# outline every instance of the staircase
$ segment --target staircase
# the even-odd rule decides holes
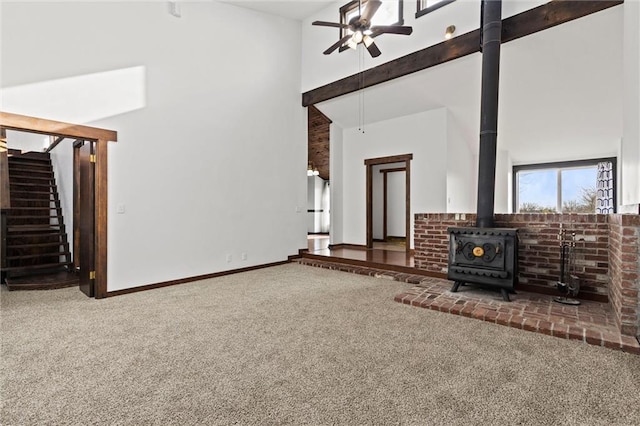
[[[8,163],[11,209],[6,212],[6,256],[3,260],[2,271],[9,289],[26,288],[30,289],[41,288],[54,288],[78,284],[74,273],[69,277],[69,271],[72,267],[71,254],[49,153],[28,152],[8,157]]]

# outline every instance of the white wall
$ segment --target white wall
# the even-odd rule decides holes
[[[387,236],[396,237],[406,237],[406,218],[405,214],[406,194],[406,172],[392,172],[387,174],[387,223]]]
[[[620,189],[620,203],[628,206],[636,204],[629,210],[637,213],[637,206],[640,202],[640,1],[626,1],[623,5],[624,15],[624,30],[623,47],[624,51],[623,68],[623,80],[625,88],[623,98],[623,135],[621,145],[620,172],[623,184]]]
[[[132,111],[130,104],[111,109],[110,115],[87,124],[117,130],[119,142],[109,145],[109,182],[108,291],[283,260],[306,245],[304,207],[306,203],[306,140],[303,109],[300,105],[300,23],[216,2],[181,3],[182,19],[167,14],[166,2],[76,3],[2,3],[2,89],[7,89],[104,72],[143,67],[144,105]],[[78,107],[61,103],[58,107],[60,114]],[[77,25],[91,22],[91,30],[81,31]],[[116,214],[116,205],[125,205],[125,214]],[[84,108],[92,108],[91,100],[86,98]],[[3,103],[3,110],[12,111],[11,105]],[[256,170],[263,185],[256,185]],[[247,260],[241,260],[241,253],[247,253]],[[53,110],[50,119],[59,118]]]
[[[470,149],[470,146],[476,143],[479,137],[475,135],[471,136],[465,134],[462,127],[458,121],[456,115],[447,109],[447,156],[446,160],[447,168],[446,180],[447,196],[447,201],[446,212],[472,212],[476,210],[478,163],[477,157],[474,150]]]
[[[307,233],[316,233],[325,232],[323,220],[325,206],[324,203],[325,181],[318,176],[307,176]]]
[[[51,160],[54,171],[65,226],[70,250],[73,254],[73,242],[74,238],[73,225],[73,158],[74,154],[73,149],[73,140],[66,139],[56,146],[50,153]]]
[[[377,58],[372,58],[365,52],[364,70],[392,60],[443,41],[446,27],[450,25],[456,25],[456,36],[469,32],[479,27],[480,17],[480,0],[458,0],[419,18],[415,19],[416,1],[404,1],[404,25],[413,26],[413,35],[407,36],[386,34],[377,38],[376,43],[383,53]],[[306,91],[359,72],[358,52],[349,49],[343,52],[336,51],[329,55],[321,53],[338,40],[338,29],[312,26],[311,22],[318,20],[339,22],[339,8],[347,2],[340,1],[330,5],[302,22],[303,49],[302,54],[302,91]],[[502,16],[505,18],[545,3],[545,0],[504,1]]]
[[[34,151],[35,152],[43,152],[44,148],[50,144],[50,140],[49,136],[31,133],[9,130],[6,131],[7,137],[7,146],[11,149],[18,149],[24,152]]]
[[[330,233],[330,214],[331,204],[330,185],[330,181],[323,181],[323,185],[321,195],[321,208],[323,211],[321,214],[321,225],[320,232],[325,233]]]
[[[366,168],[364,164],[365,159],[413,153],[411,165],[411,215],[413,223],[413,214],[419,212],[446,212],[446,161],[441,160],[447,156],[447,136],[446,109],[438,109],[367,125],[365,133],[359,132],[357,128],[345,129],[343,133],[342,172],[343,211],[341,216],[344,243],[366,245]],[[332,187],[335,191],[337,185],[334,180]],[[336,219],[334,215],[331,222],[335,225]],[[337,153],[332,147],[332,157]],[[335,171],[332,164],[332,176]]]

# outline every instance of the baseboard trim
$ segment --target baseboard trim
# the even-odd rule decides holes
[[[173,280],[151,284],[120,290],[112,291],[107,292],[105,297],[112,297],[160,288],[214,278],[245,272],[262,269],[285,264],[290,263],[292,260],[288,260],[258,265],[213,273],[189,277]],[[294,255],[288,257],[290,259],[300,255]]]
[[[338,244],[331,244],[328,246],[329,250],[338,249],[350,249],[363,250],[367,250],[367,249],[366,245],[350,244],[345,243],[342,243]]]
[[[289,255],[288,257],[288,261],[290,262],[294,261],[303,257],[303,255],[309,251],[308,248],[303,248],[305,249],[300,249],[298,250],[298,254],[294,255]]]

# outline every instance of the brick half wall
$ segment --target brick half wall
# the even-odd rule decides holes
[[[640,236],[640,215],[625,215],[615,214],[609,216],[610,232],[610,266],[611,284],[609,290],[609,298],[616,315],[616,319],[622,334],[631,335],[640,335],[640,301],[639,297],[640,285],[640,244],[638,240]]]
[[[553,214],[528,214],[496,214],[496,227],[517,228],[519,239],[519,278],[516,289],[557,295],[556,284],[560,276],[560,245],[558,237],[561,227],[566,229],[568,235],[575,231],[575,265],[571,273],[578,276],[581,288],[579,297],[606,302],[610,300],[622,332],[628,335],[637,335],[639,327],[639,255],[640,215]],[[415,215],[414,238],[416,268],[445,276],[447,272],[449,241],[447,227],[475,226],[476,214],[427,213]]]

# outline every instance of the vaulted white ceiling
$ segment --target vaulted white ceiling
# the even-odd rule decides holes
[[[501,61],[499,127],[499,148],[508,149],[514,162],[531,161],[544,161],[550,155],[557,159],[586,157],[606,143],[615,146],[612,136],[620,137],[622,130],[622,8],[614,7],[568,23],[507,43],[502,46]],[[315,105],[326,115],[343,128],[358,127],[361,104],[365,123],[376,122],[432,109],[445,107],[451,111],[450,117],[466,136],[470,150],[478,152],[480,117],[481,53],[477,53],[420,72]],[[580,144],[567,144],[568,140],[580,140]]]
[[[334,2],[333,1],[323,0],[282,0],[278,1],[262,0],[220,0],[220,1],[238,6],[271,14],[297,20],[301,20],[310,16]]]

